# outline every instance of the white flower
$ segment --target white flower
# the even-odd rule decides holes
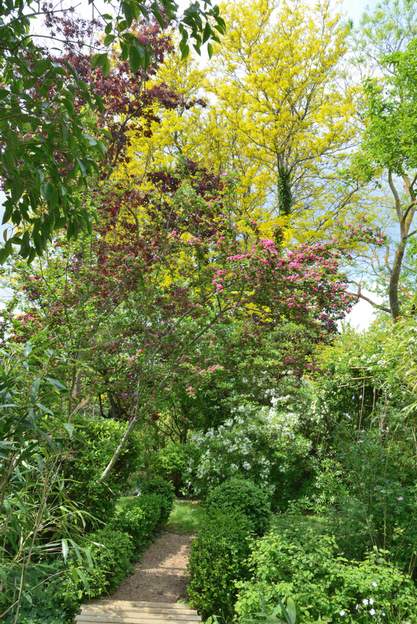
[[[340,616],[342,617],[346,616],[346,612],[345,610],[341,610],[339,613]]]
[[[369,613],[371,614],[369,615],[373,615],[372,616],[376,614],[376,612],[374,608],[373,608],[371,609],[370,609]]]
[[[374,601],[371,597],[369,600],[369,604],[372,605],[374,604]]]
[[[243,467],[245,470],[249,470],[251,467],[249,463],[247,462],[243,462]]]
[[[377,583],[376,581],[372,581],[371,586],[375,588],[376,588],[378,584]]]
[[[362,600],[362,602],[364,605],[368,605],[369,604],[369,600],[366,598]]]

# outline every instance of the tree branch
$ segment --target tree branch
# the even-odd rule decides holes
[[[413,231],[404,237],[406,239],[410,238],[416,234],[417,234],[417,229]]]
[[[374,301],[370,298],[362,293],[361,285],[359,283],[358,286],[358,292],[356,293],[347,292],[347,294],[358,299],[361,299],[367,302],[376,308],[387,313],[391,314],[391,309],[386,306],[385,306]]]
[[[392,173],[390,170],[388,173],[388,180],[389,186],[393,195],[395,203],[395,207],[398,218],[401,225],[403,217],[401,209],[401,202],[399,194],[395,186],[393,179]]]

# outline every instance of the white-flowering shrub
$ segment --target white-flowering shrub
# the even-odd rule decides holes
[[[288,408],[288,398],[272,397],[270,406],[244,405],[238,408],[232,416],[216,429],[212,428],[204,432],[195,433],[190,440],[196,451],[190,458],[186,471],[186,480],[189,491],[204,498],[208,490],[227,479],[237,475],[249,478],[258,484],[270,490],[276,500],[291,498],[285,490],[290,490],[295,483],[288,483],[296,476],[298,480],[310,470],[310,442],[298,433],[299,415]]]

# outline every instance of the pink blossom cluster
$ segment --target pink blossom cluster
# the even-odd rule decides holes
[[[377,227],[374,228],[368,225],[362,224],[349,224],[345,226],[348,233],[349,240],[357,240],[373,244],[379,246],[381,246],[386,243],[386,235],[381,228]]]
[[[215,288],[216,292],[221,293],[224,289],[224,277],[227,273],[227,271],[223,269],[219,269],[215,271],[212,281],[212,283]]]
[[[292,318],[296,321],[318,325],[326,332],[336,331],[336,320],[343,317],[352,304],[352,297],[346,293],[346,285],[339,273],[339,265],[341,258],[341,252],[333,241],[300,245],[296,248],[282,252],[272,239],[260,239],[257,244],[253,245],[250,251],[227,256],[226,261],[232,266],[230,271],[216,269],[212,282],[216,292],[246,292],[249,288],[237,289],[237,284],[250,287],[250,292],[243,303],[253,303],[268,307],[271,311],[266,322],[283,317]]]
[[[250,254],[249,253],[245,253],[243,254],[239,254],[228,256],[227,259],[229,261],[239,261],[245,259],[250,258]]]

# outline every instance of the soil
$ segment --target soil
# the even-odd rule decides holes
[[[168,532],[163,532],[147,550],[140,561],[136,565],[133,573],[123,581],[111,598],[117,600],[145,601],[174,603],[186,599],[187,567],[190,546],[193,536]]]

